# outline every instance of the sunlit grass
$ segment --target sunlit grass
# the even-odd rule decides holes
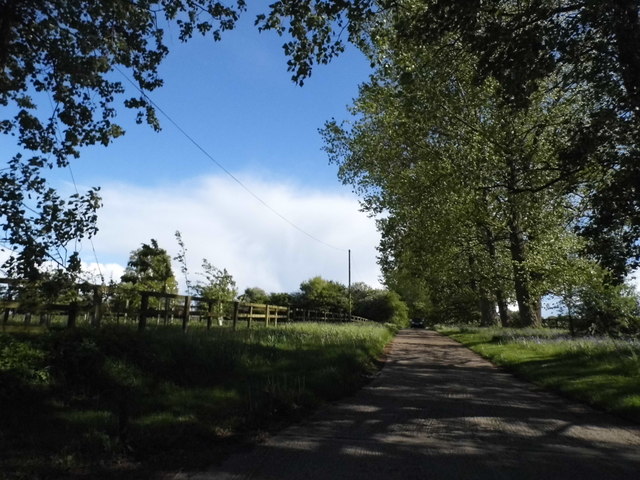
[[[615,339],[607,337],[570,337],[566,331],[545,329],[456,328],[440,328],[442,333],[450,336],[494,362],[542,386],[553,389],[606,410],[640,421],[640,342],[636,339]]]

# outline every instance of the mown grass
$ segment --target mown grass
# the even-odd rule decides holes
[[[607,337],[585,337],[571,338],[565,331],[548,329],[507,329],[467,327],[461,328],[446,327],[438,330],[455,339],[495,363],[537,384],[600,408],[640,422],[640,342],[636,339],[615,339]]]
[[[62,330],[43,333],[16,333],[0,335],[0,470],[0,478],[56,478],[60,477],[123,478],[143,478],[157,471],[206,467],[260,432],[294,420],[322,402],[350,394],[365,383],[377,366],[376,361],[394,334],[387,327],[374,324],[361,325],[291,324],[274,328],[193,330],[186,334],[170,328],[140,333],[126,327]]]

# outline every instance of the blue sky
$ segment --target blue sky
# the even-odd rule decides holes
[[[315,275],[347,283],[347,249],[353,249],[353,280],[377,286],[379,277],[375,247],[379,241],[373,220],[360,212],[357,198],[336,179],[337,166],[329,165],[317,130],[330,118],[348,118],[347,107],[357,95],[358,84],[366,80],[370,67],[360,52],[351,48],[328,66],[318,66],[302,88],[292,83],[281,46],[284,40],[272,32],[258,33],[253,24],[253,14],[247,13],[234,31],[224,33],[221,43],[198,37],[183,45],[170,30],[165,40],[171,52],[159,71],[166,84],[149,96],[212,156],[264,201],[307,233],[338,248],[330,248],[299,232],[251,197],[191,143],[162,114],[158,114],[164,130],[157,134],[147,125],[135,125],[133,112],[120,108],[118,120],[128,133],[108,147],[85,148],[81,158],[72,162],[72,171],[79,190],[101,185],[104,204],[97,221],[100,231],[93,241],[98,261],[87,241],[78,246],[88,269],[118,280],[130,251],[154,238],[174,256],[178,249],[173,232],[180,230],[186,243],[191,280],[196,280],[202,257],[233,274],[240,289],[256,285],[268,291],[295,291],[301,282]],[[70,171],[54,172],[58,188],[73,192]],[[0,144],[7,158],[15,148],[4,138]]]
[[[236,30],[225,33],[222,41],[214,43],[211,39],[198,37],[183,45],[168,32],[167,42],[171,52],[160,71],[166,86],[151,93],[151,97],[215,158],[231,170],[255,172],[265,176],[290,177],[307,186],[334,189],[341,188],[336,178],[336,167],[328,165],[317,130],[331,117],[347,117],[346,107],[357,94],[357,84],[365,80],[369,71],[368,61],[353,47],[329,65],[318,66],[302,88],[291,82],[281,45],[285,41],[272,32],[258,33],[252,22],[251,14],[246,14]],[[94,178],[98,181],[127,178],[137,183],[150,184],[175,178],[177,168],[180,176],[217,173],[215,166],[191,145],[160,115],[164,130],[159,136],[148,127],[133,125],[131,112],[124,111],[120,119],[126,119],[127,135],[107,149],[93,148],[74,167],[75,173],[89,180]]]

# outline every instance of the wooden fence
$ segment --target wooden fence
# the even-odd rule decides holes
[[[283,322],[335,322],[368,321],[364,318],[351,315],[345,312],[303,309],[295,307],[241,302],[219,302],[201,297],[142,291],[128,292],[137,298],[117,301],[113,298],[113,289],[107,286],[81,285],[77,288],[85,293],[82,300],[64,304],[21,302],[11,299],[0,300],[0,310],[2,317],[2,325],[6,326],[12,319],[21,314],[23,325],[33,325],[33,316],[39,317],[38,325],[50,326],[52,318],[66,317],[65,327],[75,327],[81,317],[92,326],[99,327],[106,319],[113,323],[137,323],[138,330],[144,330],[154,318],[157,325],[170,325],[179,322],[185,332],[193,321],[204,323],[209,330],[214,324],[221,325],[230,324],[235,330],[241,323],[250,328],[257,323],[276,326]],[[0,278],[0,284],[15,283]]]

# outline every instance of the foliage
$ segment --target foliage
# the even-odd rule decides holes
[[[293,295],[289,293],[283,293],[273,292],[269,294],[267,303],[274,305],[285,306],[289,306],[293,304]]]
[[[460,50],[477,59],[470,82],[479,85],[491,80],[496,86],[493,99],[511,112],[526,113],[553,83],[561,92],[580,87],[590,102],[585,114],[567,118],[562,124],[568,135],[555,167],[557,180],[584,198],[585,216],[578,229],[589,241],[589,252],[614,273],[617,282],[640,262],[640,228],[637,186],[639,182],[640,94],[640,5],[633,1],[594,1],[578,2],[547,0],[472,2],[451,2],[447,0],[407,0],[388,2],[369,0],[314,0],[300,3],[294,0],[281,0],[272,5],[270,14],[260,18],[262,28],[288,31],[293,36],[286,49],[290,57],[290,65],[301,78],[309,75],[314,62],[325,63],[343,50],[341,31],[347,27],[350,40],[370,55],[372,63],[384,69],[389,66],[388,54],[375,52],[380,41],[379,24],[397,33],[400,44],[417,52],[436,47],[441,58],[455,60]],[[416,73],[408,67],[400,78],[410,82]],[[575,181],[575,174],[586,174],[579,183]]]
[[[175,237],[179,247],[179,251],[174,260],[178,261],[180,266],[180,270],[183,275],[185,283],[186,291],[187,295],[191,294],[192,287],[191,280],[190,282],[188,267],[186,258],[186,254],[187,250],[181,233],[178,229],[175,233]]]
[[[205,282],[197,282],[193,288],[197,295],[206,299],[220,303],[233,301],[237,294],[236,284],[232,276],[228,273],[226,269],[221,270],[210,263],[207,259],[203,259],[202,264],[203,271],[201,275],[205,278]]]
[[[262,289],[258,287],[247,287],[244,292],[239,298],[242,302],[252,303],[265,304],[270,303],[270,296]]]
[[[373,290],[362,298],[358,298],[354,303],[353,313],[358,316],[361,316],[370,320],[383,323],[390,323],[402,328],[408,326],[409,321],[408,308],[397,293],[391,291],[381,290]]]
[[[348,303],[348,295],[347,288],[343,285],[337,282],[323,279],[319,275],[301,283],[300,288],[300,294],[297,300],[299,306],[306,309],[331,310],[347,311],[349,306]]]
[[[612,284],[606,281],[591,282],[580,287],[574,292],[572,315],[576,317],[574,327],[576,331],[584,333],[617,335],[640,334],[640,300],[633,287],[623,284]]]
[[[160,247],[155,239],[151,239],[150,244],[143,243],[141,247],[131,252],[127,266],[124,273],[121,278],[121,282],[132,285],[139,290],[152,291],[166,293],[177,293],[177,282],[173,273],[171,263],[171,259],[166,250]]]
[[[72,240],[92,236],[96,231],[96,212],[101,204],[97,189],[64,198],[49,185],[46,170],[67,167],[69,159],[79,157],[82,148],[97,144],[106,146],[125,132],[115,121],[117,102],[136,111],[138,123],[146,122],[158,131],[159,124],[153,107],[142,92],[123,99],[126,88],[113,72],[128,72],[139,91],[151,91],[163,84],[157,69],[169,51],[164,41],[163,21],[177,27],[176,34],[181,41],[187,41],[194,33],[209,34],[218,41],[223,31],[233,28],[240,12],[245,8],[245,0],[239,0],[231,7],[219,1],[187,2],[170,0],[123,2],[117,1],[87,2],[76,0],[54,0],[45,2],[17,2],[5,1],[0,4],[0,29],[2,40],[0,55],[0,104],[5,114],[0,120],[0,133],[15,137],[18,151],[7,159],[6,167],[0,171],[0,218],[5,234],[4,242],[13,248],[14,252],[6,265],[12,275],[31,279],[38,278],[40,266],[49,259],[65,269],[67,261],[65,248]]]
[[[374,36],[367,50],[372,60],[385,59],[361,90],[351,110],[354,120],[348,123],[329,122],[323,131],[330,160],[339,165],[339,177],[362,197],[363,208],[373,214],[385,213],[377,223],[382,236],[379,251],[386,284],[421,284],[421,295],[428,291],[434,297],[422,302],[422,309],[458,307],[460,297],[475,299],[475,306],[467,312],[470,318],[479,310],[483,324],[497,324],[496,305],[500,308],[502,321],[506,321],[508,300],[517,300],[524,324],[539,324],[537,305],[541,296],[560,286],[581,245],[569,227],[577,218],[575,201],[561,184],[561,153],[571,141],[570,121],[584,117],[588,100],[580,88],[561,89],[550,80],[544,91],[531,96],[527,110],[515,110],[499,101],[500,85],[490,77],[478,83],[476,74],[480,60],[465,50],[456,34],[425,46],[409,42],[387,22],[370,30]],[[416,13],[412,8],[397,14],[396,21],[405,21]]]
[[[250,437],[252,432],[295,419],[318,404],[353,392],[366,381],[391,334],[387,328],[379,325],[344,325],[294,324],[276,328],[192,330],[186,335],[180,330],[163,329],[140,332],[128,328],[78,329],[51,332],[45,335],[0,336],[0,398],[3,414],[0,419],[4,450],[0,462],[1,472],[14,472],[22,478],[67,477],[86,471],[93,477],[153,478],[158,471],[204,468],[243,436]]]

